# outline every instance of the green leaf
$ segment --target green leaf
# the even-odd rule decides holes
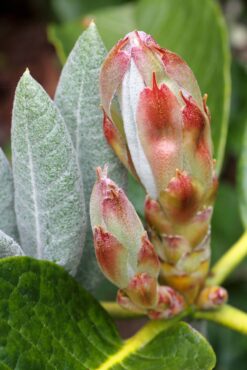
[[[51,260],[65,267],[70,273],[75,274],[82,251],[85,225],[85,216],[81,180],[72,143],[63,120],[56,107],[41,86],[30,76],[29,72],[25,72],[18,85],[16,91],[13,113],[12,134],[13,170],[15,189],[15,199],[17,219],[21,242],[25,254],[39,258]]]
[[[207,324],[208,328],[208,337],[216,353],[217,360],[217,364],[214,370],[230,370],[234,369],[241,370],[246,370],[247,356],[247,337],[236,332],[232,331],[227,328],[216,325],[208,322]]]
[[[144,220],[144,203],[146,194],[144,189],[143,188],[137,181],[133,176],[129,175],[128,180],[128,197],[131,202],[134,206],[134,207],[138,214],[141,219]]]
[[[13,179],[12,174],[9,163],[3,152],[0,147],[0,216],[0,230],[4,231],[8,235],[18,241],[18,234],[16,221],[16,217],[14,207],[14,194]]]
[[[70,0],[69,2],[66,0],[50,0],[51,7],[56,16],[57,19],[61,21],[66,21],[78,18],[78,15],[86,14],[91,11],[95,9],[109,5],[115,5],[123,2],[127,0],[96,0],[92,1],[88,0]]]
[[[33,370],[68,369],[73,370],[94,369],[110,355],[119,349],[121,341],[111,320],[105,312],[91,296],[80,288],[73,278],[68,275],[65,270],[54,264],[44,261],[40,261],[25,257],[15,257],[0,260],[0,308],[0,366],[6,366],[6,369]]]
[[[212,323],[208,322],[208,335],[207,337],[212,345],[216,353],[217,359],[217,363],[216,370],[231,370],[235,368],[239,370],[246,370],[247,356],[247,335],[243,335],[239,333],[224,327],[220,327],[219,325]],[[247,286],[246,281],[238,279],[229,281],[226,287],[228,291],[229,295],[229,300],[230,304],[236,306],[247,313]],[[241,275],[239,276],[245,277]]]
[[[24,255],[24,253],[18,243],[14,241],[11,237],[6,234],[1,230],[0,231],[0,258],[2,258],[12,256],[20,256]]]
[[[212,117],[212,129],[218,173],[221,168],[226,141],[230,100],[230,57],[225,22],[218,6],[214,0],[204,0],[203,9],[200,1],[192,0],[185,1],[181,0],[141,0],[136,4],[126,4],[121,6],[106,8],[95,11],[90,15],[94,18],[105,45],[109,49],[128,32],[134,29],[140,29],[152,35],[162,46],[180,54],[192,68],[198,80],[202,93],[208,93],[209,97],[208,102]],[[68,26],[50,26],[51,41],[58,45],[64,54],[72,47],[72,40],[79,36],[81,21],[72,23]]]
[[[215,364],[215,356],[205,339],[201,336],[187,324],[183,323],[179,323],[170,328],[166,331],[162,332],[158,335],[150,342],[130,356],[125,359],[118,365],[111,367],[112,370],[140,370],[138,369],[147,370],[155,369],[164,370],[201,370],[205,369],[210,370],[214,368]],[[102,367],[102,370],[109,369]]]
[[[231,245],[239,239],[243,231],[240,218],[238,204],[238,198],[237,193],[234,187],[230,184],[223,181],[220,184],[216,200],[212,221],[212,262],[216,262],[230,247]]]
[[[136,18],[136,6],[130,3],[125,5],[100,9],[94,12],[93,15],[101,36],[108,50],[110,50],[117,41],[122,38],[128,33],[139,27],[138,22]]]
[[[51,24],[47,29],[49,41],[54,44],[57,53],[61,63],[64,64],[77,39],[81,34],[84,29],[82,22],[68,22],[61,25],[55,24]]]
[[[232,71],[232,92],[231,107],[229,125],[229,129],[227,141],[227,152],[236,157],[240,155],[242,149],[240,143],[242,142],[245,126],[244,122],[246,122],[247,116],[246,94],[247,78],[247,69],[235,60],[233,60],[231,71]]]
[[[85,291],[61,267],[46,261],[40,261],[25,257],[14,257],[0,260],[0,363],[2,369],[39,370],[67,369],[72,370],[92,369],[103,370],[111,369],[148,370],[154,369],[165,370],[211,370],[215,364],[215,356],[207,341],[187,324],[160,321],[150,322],[133,337],[123,343],[120,338],[111,319],[95,300]]]
[[[55,101],[59,109],[63,116],[71,136],[82,175],[87,213],[89,209],[89,202],[93,185],[96,179],[96,175],[95,170],[97,166],[104,166],[105,163],[109,164],[109,176],[121,186],[125,185],[127,173],[111,149],[107,144],[102,129],[102,113],[100,107],[100,101],[98,88],[99,82],[99,71],[106,54],[105,48],[93,22],[78,40],[71,53],[62,71],[55,97]],[[105,289],[111,290],[112,285],[104,278],[98,266],[96,259],[93,245],[91,228],[88,228],[86,240],[86,246],[84,250],[80,267],[78,274],[78,278],[83,284],[88,289],[100,298],[107,299]],[[90,224],[89,218],[87,223]],[[115,287],[113,291],[115,295]]]
[[[135,17],[135,8],[133,4],[128,3],[120,6],[105,7],[101,9],[95,10],[89,18],[96,20],[96,23],[105,45],[109,49],[121,38],[126,34],[137,27]],[[61,63],[64,64],[69,53],[72,49],[77,38],[81,35],[86,23],[88,23],[88,18],[86,18],[71,22],[67,22],[60,25],[58,24],[51,24],[48,28],[48,38],[54,45],[57,51]]]
[[[238,166],[238,183],[239,199],[240,211],[242,222],[246,230],[247,228],[247,121],[245,121],[245,130],[242,143],[242,150]]]

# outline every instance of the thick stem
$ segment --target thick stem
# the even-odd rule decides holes
[[[122,348],[116,354],[111,356],[107,361],[100,365],[100,367],[96,370],[106,370],[123,361],[126,357],[135,352],[149,342],[161,332],[168,329],[177,322],[188,313],[185,311],[177,316],[169,320],[165,320],[161,321],[160,320],[154,321],[150,321],[140,330],[133,336],[125,342]]]
[[[213,267],[211,271],[211,277],[207,281],[207,285],[220,285],[227,277],[241,262],[247,255],[247,231],[242,236],[219,260]]]
[[[176,322],[187,316],[189,316],[197,320],[206,320],[211,321],[239,332],[243,334],[247,335],[247,313],[240,310],[229,305],[224,305],[221,309],[209,311],[194,311],[191,309],[186,310],[179,315],[169,320],[155,321],[151,321],[142,328],[136,335],[125,343],[139,343],[138,341],[141,337],[143,341],[147,332],[149,333],[149,335],[157,335],[161,331],[171,326]],[[143,316],[143,314],[134,313],[123,309],[117,304],[113,302],[101,302],[101,304],[108,312],[112,317],[121,319],[128,318],[135,318]],[[137,341],[131,342],[135,337]],[[150,333],[149,332],[149,328],[151,329]]]
[[[107,302],[101,301],[100,303],[103,308],[114,318],[121,319],[132,318],[134,319],[140,317],[144,317],[147,315],[144,315],[141,311],[140,313],[127,310],[123,308],[118,304],[114,302]]]
[[[229,305],[224,305],[222,308],[216,311],[198,311],[193,314],[194,319],[200,319],[212,321],[224,326],[241,333],[247,335],[247,314],[238,309],[233,307]]]

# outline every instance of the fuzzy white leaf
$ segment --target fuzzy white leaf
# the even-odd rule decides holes
[[[23,256],[24,254],[23,250],[15,240],[1,230],[0,231],[0,258],[3,258],[13,256]]]
[[[106,51],[95,25],[92,23],[86,31],[80,37],[74,47],[63,69],[55,96],[55,101],[61,112],[72,138],[77,155],[81,171],[83,175],[83,181],[87,211],[89,211],[89,202],[92,189],[96,177],[95,170],[97,166],[102,166],[107,162],[109,165],[109,176],[122,187],[126,184],[127,178],[127,172],[120,163],[118,159],[107,144],[103,134],[102,123],[102,112],[100,107],[99,88],[99,73],[101,65],[106,55]],[[94,252],[91,228],[89,227],[87,232],[86,245],[83,254],[78,277],[79,281],[83,282],[83,285],[93,293],[102,291],[101,284],[106,282],[98,267]]]
[[[29,72],[25,72],[18,85],[16,91],[13,113],[12,134],[13,169],[15,189],[15,200],[17,220],[22,248],[26,254],[37,258],[51,260],[65,267],[71,274],[75,274],[81,256],[86,222],[81,178],[72,142],[63,119],[55,105],[40,85],[30,76]]]
[[[9,163],[3,152],[0,147],[0,230],[4,231],[8,235],[12,237],[16,240],[18,239],[18,235],[17,228],[15,212],[14,207],[14,191],[12,173]]]

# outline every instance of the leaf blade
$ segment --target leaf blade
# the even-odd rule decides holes
[[[0,230],[4,231],[8,235],[12,237],[16,240],[18,240],[18,233],[17,228],[16,217],[14,207],[14,194],[13,179],[11,169],[7,159],[4,154],[0,147],[0,214],[3,217],[0,217]]]
[[[186,370],[211,370],[215,363],[215,358],[211,348],[204,338],[184,323],[178,323],[173,326],[174,321],[164,322],[151,322],[133,337],[126,342],[122,342],[111,319],[95,300],[85,291],[60,267],[47,261],[40,261],[27,257],[15,257],[0,260],[0,327],[1,331],[0,356],[0,361],[11,369],[35,369],[40,370],[57,368],[102,370],[112,369],[149,370],[153,369]]]
[[[89,202],[93,185],[95,181],[95,170],[97,166],[102,166],[107,163],[109,164],[109,176],[115,180],[120,186],[125,184],[127,173],[106,142],[104,136],[102,128],[102,113],[100,107],[100,101],[98,87],[98,83],[100,67],[106,55],[106,51],[95,25],[92,23],[86,31],[85,30],[76,43],[63,69],[57,89],[55,97],[55,101],[64,118],[72,139],[75,149],[80,169],[83,174],[83,180],[86,208],[89,209]],[[98,297],[102,292],[102,283],[105,288],[106,283],[110,292],[115,289],[103,276],[96,261],[93,244],[91,229],[88,229],[86,240],[86,247],[84,250],[78,275],[78,279],[92,292],[96,293]]]
[[[0,278],[1,282],[0,315],[1,341],[0,361],[8,365],[12,369],[17,367],[21,370],[34,368],[38,370],[59,368],[80,369],[94,368],[120,347],[121,341],[110,318],[93,298],[76,283],[74,279],[67,274],[65,270],[50,262],[37,260],[27,257],[1,259]],[[7,316],[3,306],[6,299],[8,303]],[[108,336],[105,341],[102,333]],[[8,322],[8,313],[12,318]]]
[[[0,258],[8,257],[13,256],[23,256],[24,254],[23,250],[15,240],[6,234],[1,230],[0,231]]]
[[[246,123],[245,127],[242,144],[242,149],[238,165],[237,180],[239,198],[239,202],[240,214],[244,228],[246,229],[247,227],[247,125]]]
[[[29,73],[25,72],[17,87],[13,112],[12,136],[13,170],[15,189],[15,200],[17,219],[21,242],[24,251],[27,255],[55,261],[64,266],[73,274],[75,273],[82,250],[85,225],[85,218],[81,180],[72,144],[64,122],[55,106],[46,93],[36,81],[32,79]]]

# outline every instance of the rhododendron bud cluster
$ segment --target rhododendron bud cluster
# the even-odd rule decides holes
[[[196,303],[202,307],[214,307],[226,300],[227,295],[223,288],[215,287],[215,290],[203,290],[206,277],[209,269],[210,255],[210,223],[217,186],[212,149],[209,111],[206,104],[207,96],[202,97],[196,78],[190,68],[178,55],[160,47],[151,36],[135,30],[118,42],[109,53],[101,69],[100,80],[101,100],[104,113],[103,127],[106,139],[125,166],[142,185],[146,191],[145,214],[150,241],[139,220],[133,216],[134,210],[122,193],[115,189],[110,196],[112,204],[121,198],[125,200],[121,207],[128,214],[129,228],[119,224],[119,207],[111,207],[111,219],[104,221],[102,207],[99,217],[91,217],[94,230],[96,254],[101,268],[110,279],[122,289],[118,296],[118,301],[130,306],[133,302],[141,307],[140,293],[145,291],[149,313],[154,307],[157,311],[157,300],[162,299],[153,295],[157,288],[153,282],[157,280],[158,274],[161,287],[157,291],[163,292],[163,303],[173,294],[179,298],[181,293],[187,304]],[[110,239],[107,260],[102,262],[102,239]],[[94,189],[91,209],[93,214],[99,200]],[[110,275],[107,266],[118,260],[119,267]],[[101,180],[96,187],[103,186]],[[119,229],[115,235],[117,222]],[[145,269],[143,266],[142,257],[145,261]],[[122,238],[124,234],[124,244]]]
[[[120,288],[118,295],[118,302],[123,306],[132,310],[142,311],[155,318],[168,317],[180,312],[184,307],[184,301],[182,296],[169,287],[159,287],[158,280],[160,269],[160,263],[159,258],[152,244],[149,240],[146,232],[133,206],[129,201],[124,192],[112,181],[107,176],[107,169],[102,170],[98,167],[97,172],[98,178],[93,189],[90,204],[90,212],[91,222],[93,229],[95,249],[98,262],[103,272],[114,284]]]

